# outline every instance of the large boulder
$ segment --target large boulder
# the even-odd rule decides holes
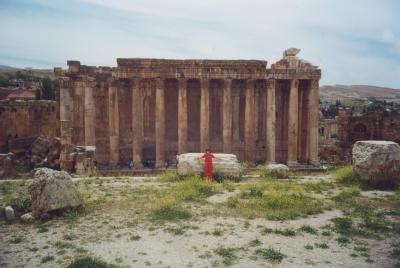
[[[217,173],[224,177],[236,178],[240,176],[240,166],[237,158],[234,154],[230,154],[214,153],[215,158],[213,160],[213,173]],[[204,162],[200,158],[204,153],[187,153],[185,154],[181,154],[177,156],[177,170],[179,175],[183,176],[198,175],[202,173],[204,169]]]
[[[397,184],[400,180],[400,147],[397,143],[389,141],[359,141],[354,144],[352,151],[353,170],[362,178],[368,181],[371,185],[381,186]]]
[[[38,218],[45,213],[72,207],[77,207],[82,205],[82,198],[77,188],[73,183],[70,175],[64,171],[58,171],[46,168],[40,168],[35,171],[34,181],[27,187],[31,197],[32,207],[32,213],[33,217]]]
[[[268,164],[266,167],[267,172],[274,176],[278,177],[279,178],[288,178],[289,176],[289,167],[283,164]]]

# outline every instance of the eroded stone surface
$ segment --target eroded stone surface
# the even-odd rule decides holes
[[[5,218],[7,221],[11,221],[15,220],[15,216],[14,209],[10,206],[6,206],[4,212],[5,210]]]
[[[76,207],[82,205],[82,198],[76,187],[73,183],[70,175],[64,171],[58,171],[46,168],[41,168],[36,170],[33,182],[27,187],[31,197],[32,207],[32,214],[35,218],[39,218],[44,213],[71,207]]]
[[[363,179],[367,180],[372,184],[377,184],[395,181],[400,182],[400,147],[397,143],[388,141],[359,141],[354,144],[352,151],[353,168]]]

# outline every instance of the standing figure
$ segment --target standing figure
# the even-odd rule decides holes
[[[206,152],[200,157],[204,159],[204,176],[206,180],[207,181],[211,182],[213,177],[213,158],[215,158],[213,154],[211,153],[209,149],[206,149]]]

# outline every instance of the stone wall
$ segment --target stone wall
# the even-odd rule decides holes
[[[56,102],[43,100],[37,101],[0,101],[0,152],[8,152],[8,141],[22,140],[39,136],[54,137],[56,134]]]

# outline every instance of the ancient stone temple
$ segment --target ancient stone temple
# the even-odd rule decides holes
[[[239,159],[251,165],[268,162],[286,163],[291,166],[304,165],[318,165],[318,104],[319,100],[318,87],[321,74],[320,69],[297,57],[298,49],[289,49],[284,52],[283,58],[268,69],[266,61],[256,60],[182,60],[123,58],[117,59],[117,67],[97,67],[81,65],[79,61],[68,61],[68,70],[55,68],[58,110],[62,142],[65,147],[69,144],[96,147],[96,160],[100,168],[115,168],[118,163],[128,163],[132,160],[135,168],[139,168],[149,161],[154,161],[156,168],[163,168],[166,163],[174,164],[177,154],[188,152],[199,152],[209,148],[214,152],[234,153]],[[61,166],[67,167],[70,160],[66,152],[60,156]]]

